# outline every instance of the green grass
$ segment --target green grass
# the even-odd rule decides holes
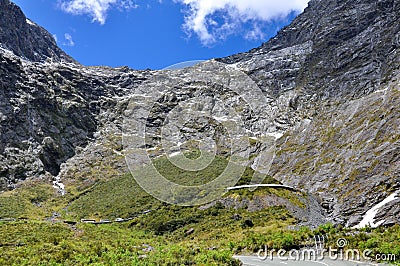
[[[72,217],[76,217],[76,219],[85,218],[104,218],[111,219],[120,217],[127,218],[149,209],[153,209],[161,203],[148,194],[138,186],[135,180],[130,174],[126,174],[126,175],[108,180],[101,180],[88,192],[71,202],[67,209],[67,214]]]
[[[43,218],[48,210],[43,206],[41,206],[42,203],[50,200],[56,196],[54,188],[50,185],[42,182],[30,182],[23,185],[23,186],[16,190],[4,193],[0,195],[0,218],[19,218],[23,217],[28,218]]]
[[[163,206],[161,202],[152,197],[139,187],[134,178],[129,174],[125,174],[111,179],[99,180],[94,186],[79,194],[69,203],[65,213],[68,217],[77,219],[84,218],[95,218],[112,219],[120,217],[124,218],[133,217],[142,212],[148,210],[156,210]],[[217,156],[210,166],[200,171],[185,171],[173,165],[167,158],[163,157],[154,160],[153,164],[160,173],[169,180],[176,182],[180,180],[180,184],[193,185],[203,184],[215,179],[224,170],[228,163],[227,159]],[[234,197],[238,196],[251,199],[255,195],[260,196],[274,194],[287,199],[291,202],[299,206],[302,204],[297,194],[289,191],[260,188],[253,193],[246,189],[226,193],[225,197]],[[249,184],[255,171],[248,167],[246,167],[237,185]],[[267,175],[263,183],[280,183]],[[196,151],[185,154],[188,158],[194,158],[199,155]]]
[[[28,184],[0,197],[0,216],[4,218],[18,218],[25,217],[29,219],[10,223],[0,223],[0,264],[25,265],[239,265],[231,258],[235,252],[244,248],[250,240],[245,240],[253,234],[267,234],[278,228],[282,229],[297,222],[285,208],[277,206],[254,212],[249,212],[245,209],[228,209],[218,203],[212,207],[202,210],[197,207],[181,207],[160,202],[145,192],[130,174],[101,179],[81,190],[78,182],[66,187],[68,193],[64,196],[56,195],[54,189],[45,181]],[[153,162],[158,171],[171,180],[182,184],[193,185],[210,182],[223,172],[228,163],[227,159],[217,156],[209,167],[199,171],[183,171],[173,165],[165,158],[158,158]],[[65,220],[78,221],[82,218],[113,219],[118,218],[135,218],[127,223],[95,226],[80,223],[75,226],[68,226],[60,221]],[[243,199],[272,194],[279,194],[283,197],[291,198],[295,193],[260,189],[255,192],[243,190],[229,192],[223,197],[239,197]],[[244,172],[237,185],[248,184],[255,172],[249,168],[244,168]],[[55,223],[42,221],[55,212],[59,214]],[[195,151],[184,154],[189,158],[196,158],[199,154]],[[151,251],[142,251],[147,243],[155,249]],[[269,176],[263,182],[272,183],[279,183]],[[149,213],[142,214],[145,210],[153,210]],[[194,231],[189,235],[185,232]]]
[[[336,239],[343,238],[347,240],[347,248],[363,250],[368,249],[372,250],[371,258],[378,254],[394,254],[398,260],[400,256],[400,226],[374,229],[368,228],[358,231],[335,227],[331,225],[324,225],[313,231],[307,228],[303,227],[296,231],[286,229],[286,223],[279,221],[276,214],[284,213],[283,209],[273,208],[257,213],[250,217],[243,217],[239,220],[233,220],[223,209],[216,207],[209,210],[208,219],[196,217],[201,221],[192,234],[186,235],[182,229],[187,229],[185,225],[175,230],[161,234],[156,234],[142,226],[138,226],[137,221],[129,223],[98,225],[82,224],[71,226],[61,223],[54,223],[39,221],[27,221],[4,223],[0,223],[0,265],[240,265],[231,257],[235,254],[254,254],[260,249],[265,247],[278,249],[282,248],[287,250],[300,247],[315,235],[323,235],[328,236],[327,246],[337,247]],[[245,219],[252,219],[255,225],[248,227],[242,224]],[[178,217],[187,216],[188,209],[183,208],[178,211]],[[140,222],[148,224],[156,217],[148,216]],[[164,213],[170,212],[177,213],[175,209],[170,209]],[[391,262],[400,265],[399,260]],[[222,219],[215,219],[219,215]]]
[[[177,184],[188,186],[194,186],[204,184],[209,182],[213,180],[219,176],[224,170],[228,164],[228,160],[220,156],[216,156],[209,166],[202,170],[196,171],[190,171],[182,169],[176,166],[167,159],[165,157],[159,158],[153,161],[153,164],[159,173],[167,179]],[[198,159],[200,155],[199,151],[195,150],[184,154],[184,156],[192,160]]]
[[[296,224],[296,219],[282,206],[269,207],[258,211],[250,212],[244,208],[225,208],[219,201],[211,207],[203,209],[196,207],[181,207],[160,202],[142,190],[130,174],[100,179],[84,189],[79,189],[79,183],[74,186],[67,186],[68,195],[62,196],[56,195],[51,185],[43,181],[28,184],[13,191],[0,195],[0,218],[29,218],[25,220],[19,219],[15,222],[0,222],[0,265],[240,265],[231,257],[235,254],[252,254],[266,245],[271,248],[297,248],[314,234],[329,234],[334,237],[348,237],[354,247],[371,247],[375,253],[384,252],[398,254],[400,230],[397,226],[385,231],[374,230],[353,234],[345,229],[337,229],[329,225],[318,229],[314,232],[306,228],[295,231],[288,230],[288,226]],[[211,181],[223,171],[228,162],[223,157],[217,157],[210,167],[197,172],[183,171],[175,167],[165,158],[155,159],[154,164],[161,173],[171,180],[193,185]],[[254,191],[246,189],[231,191],[225,194],[223,198],[233,198],[239,201],[269,195],[273,195],[286,199],[296,206],[305,207],[302,199],[304,195],[287,190],[267,188],[260,188]],[[133,217],[129,222],[106,224],[97,226],[88,224],[66,225],[61,220],[78,221],[82,218],[112,219]],[[249,184],[255,171],[247,167],[237,185]],[[44,220],[57,211],[61,216],[52,222]],[[272,178],[267,176],[263,183],[279,183]],[[199,156],[196,152],[186,154],[189,158]],[[143,214],[147,209],[152,212]]]
[[[251,236],[251,232],[268,234],[272,228],[283,227],[294,221],[282,207],[270,208],[259,212],[249,213],[244,210],[228,210],[218,205],[202,211],[194,207],[181,207],[170,205],[165,205],[158,210],[126,223],[118,223],[99,225],[84,224],[80,223],[75,226],[69,226],[62,223],[55,223],[35,221],[28,221],[5,223],[0,223],[0,265],[6,264],[15,265],[240,265],[231,258],[240,247],[252,241],[246,239]],[[193,233],[189,235],[185,234],[193,227]],[[245,225],[248,220],[252,221],[252,226]],[[146,250],[147,245],[152,246],[151,250]],[[234,219],[234,214],[241,218]]]

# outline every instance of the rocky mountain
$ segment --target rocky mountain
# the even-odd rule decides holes
[[[305,11],[273,38],[260,47],[245,53],[210,61],[185,69],[169,71],[135,71],[128,68],[87,67],[80,65],[59,49],[50,34],[26,18],[18,7],[7,0],[0,0],[0,94],[0,186],[3,191],[14,188],[26,180],[45,179],[67,187],[73,184],[93,184],[100,178],[106,178],[129,172],[124,156],[140,163],[147,161],[140,155],[145,152],[155,159],[165,151],[170,154],[202,145],[211,152],[215,147],[210,142],[200,143],[192,140],[215,140],[216,154],[232,158],[230,151],[239,157],[251,157],[247,164],[260,173],[267,174],[286,185],[292,186],[310,195],[311,203],[307,205],[315,219],[315,223],[330,221],[348,226],[357,225],[371,208],[400,189],[399,170],[399,139],[400,2],[395,0],[311,0]],[[134,148],[138,150],[132,158],[131,147],[124,145],[122,130],[126,134],[126,118],[133,117],[132,124],[146,127],[146,132]],[[399,223],[399,199],[387,203],[375,217],[384,224]],[[240,124],[240,130],[227,126],[232,122]],[[129,129],[139,136],[138,130],[134,127]],[[240,145],[244,138],[250,145]],[[270,149],[272,141],[275,155]],[[230,130],[236,134],[226,134]]]
[[[278,152],[271,171],[274,177],[286,184],[302,187],[320,195],[329,213],[339,222],[352,226],[373,204],[399,189],[399,127],[398,90],[400,59],[400,32],[399,15],[400,5],[399,1],[311,1],[307,9],[275,37],[260,47],[245,53],[221,59],[225,63],[234,64],[254,79],[276,108],[285,99],[288,103],[274,122],[277,128],[291,128],[278,142]],[[392,202],[394,212],[386,213],[388,223],[398,222],[399,202]],[[343,215],[352,217],[347,220]]]
[[[34,62],[42,62],[48,60],[51,62],[72,62],[76,63],[76,61],[62,51],[57,45],[52,35],[50,34],[44,29],[25,17],[25,16],[18,6],[7,0],[0,0],[0,33],[1,47],[11,50],[16,55]]]

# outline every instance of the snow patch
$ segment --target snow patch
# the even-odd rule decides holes
[[[283,133],[275,132],[271,132],[273,133],[268,133],[265,135],[273,137],[276,139],[280,139],[283,135]]]
[[[354,229],[358,229],[363,228],[369,225],[370,226],[374,228],[378,227],[379,226],[385,222],[385,220],[380,221],[375,223],[374,220],[376,215],[381,207],[393,201],[397,198],[400,191],[398,191],[392,194],[381,202],[374,206],[369,210],[366,213],[361,222],[357,225],[352,228]]]
[[[239,70],[238,63],[231,63],[233,64],[229,64],[228,63],[227,68],[235,69],[233,70]]]
[[[26,18],[26,23],[30,24],[28,25],[33,25],[34,26],[35,25],[31,20],[27,19]]]
[[[389,87],[386,87],[380,90],[377,90],[373,92],[375,94],[385,92],[389,90]]]
[[[230,120],[228,117],[224,116],[220,117],[216,116],[213,116],[212,118],[219,122],[225,122]]]

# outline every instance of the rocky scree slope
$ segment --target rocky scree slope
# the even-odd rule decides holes
[[[181,134],[171,140],[176,143],[189,143],[192,137],[211,137],[221,144],[220,154],[224,155],[226,143],[221,126],[225,108],[232,108],[239,112],[245,128],[256,141],[273,136],[278,137],[276,157],[270,173],[285,184],[296,186],[317,196],[330,220],[350,226],[355,225],[368,209],[399,188],[399,148],[398,109],[400,9],[400,1],[388,0],[377,1],[311,0],[305,11],[267,43],[246,53],[204,63],[195,67],[173,71],[135,71],[125,68],[85,67],[75,63],[53,46],[41,52],[37,46],[26,46],[24,42],[10,45],[18,35],[32,42],[26,29],[35,26],[28,21],[16,6],[2,0],[2,4],[12,8],[8,15],[21,23],[10,28],[9,24],[2,25],[1,43],[6,49],[1,49],[0,148],[0,172],[2,190],[12,188],[22,180],[37,177],[59,178],[68,184],[79,181],[90,183],[99,176],[111,176],[127,172],[121,138],[121,131],[124,112],[130,101],[136,97],[139,105],[143,98],[155,99],[146,122],[149,130],[147,149],[157,157],[160,146],[160,126],[167,121],[167,114],[182,102],[191,108],[211,114],[209,118],[195,119],[179,130]],[[224,84],[228,84],[231,77],[239,73],[243,82],[249,77],[259,88],[266,101],[261,107],[251,109],[241,96],[247,92],[239,86],[236,91],[212,81],[196,81],[193,77],[199,73],[211,73]],[[388,223],[398,223],[398,200],[385,207],[393,211],[376,216]],[[248,149],[255,159],[264,150],[256,143]],[[31,47],[40,57],[31,56],[25,47]],[[204,99],[202,107],[195,104],[198,98]],[[50,35],[39,28],[43,38]],[[220,99],[224,103],[221,107],[214,103]],[[161,88],[157,93],[153,93],[153,87]]]

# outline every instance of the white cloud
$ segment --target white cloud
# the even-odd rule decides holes
[[[253,39],[263,38],[263,34],[260,27],[263,23],[278,19],[283,19],[293,11],[302,12],[310,0],[173,0],[176,2],[184,4],[187,8],[186,12],[184,28],[188,34],[195,33],[204,45],[210,45],[238,31],[243,24],[249,23],[254,27],[244,34],[246,38]]]
[[[211,45],[218,41],[223,40],[228,36],[234,34],[243,34],[244,38],[252,40],[265,39],[264,28],[269,22],[286,18],[292,12],[301,12],[306,7],[309,0],[171,0],[177,3],[182,3],[185,7],[185,21],[183,27],[185,31],[189,36],[193,34],[197,35],[202,43],[207,46]],[[58,0],[60,8],[68,13],[78,15],[89,15],[93,21],[102,24],[106,23],[107,13],[111,8],[116,8],[120,10],[127,10],[137,8],[136,0]],[[160,0],[156,0],[161,4],[166,1]]]
[[[97,21],[102,25],[106,22],[107,12],[110,8],[115,7],[119,9],[131,9],[139,7],[131,0],[74,0],[64,1],[62,0],[59,4],[62,10],[68,13],[78,15],[88,15],[92,17],[92,22]]]
[[[67,33],[66,34],[65,32],[64,37],[66,41],[64,44],[64,45],[68,46],[72,46],[71,47],[75,45],[75,44],[71,35]]]

